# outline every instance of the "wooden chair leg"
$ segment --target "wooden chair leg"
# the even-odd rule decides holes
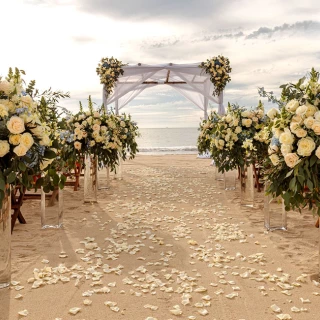
[[[319,217],[315,225],[316,228],[319,228],[320,223],[319,219],[320,221],[320,219]]]

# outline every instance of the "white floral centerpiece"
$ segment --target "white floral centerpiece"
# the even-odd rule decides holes
[[[199,66],[201,68],[206,72],[204,73],[210,74],[210,79],[214,86],[214,90],[213,94],[215,97],[215,95],[219,96],[220,94],[224,89],[227,83],[231,81],[230,72],[231,74],[232,69],[230,66],[230,62],[228,58],[219,55],[218,57],[214,57],[210,59],[209,60],[208,58],[206,62],[202,62]]]
[[[114,57],[109,58],[105,57],[107,58],[102,58],[96,69],[96,71],[100,78],[100,84],[104,84],[107,94],[111,94],[113,91],[115,84],[121,74],[122,76],[124,72],[125,71],[121,68],[126,65]]]
[[[56,158],[56,153],[50,149],[52,142],[49,136],[50,131],[45,123],[41,120],[41,116],[37,108],[37,104],[28,93],[28,88],[25,88],[21,76],[24,72],[15,68],[14,74],[11,68],[6,79],[0,79],[0,204],[4,197],[5,184],[19,184],[23,185],[27,188],[31,188],[33,184],[32,174],[38,174],[41,170],[41,166],[46,160]]]
[[[319,171],[320,163],[320,92],[319,73],[312,68],[308,81],[305,77],[301,79],[295,84],[288,84],[281,86],[282,90],[281,100],[283,106],[279,112],[275,109],[270,111],[268,115],[272,121],[269,130],[272,134],[272,137],[269,149],[269,157],[266,163],[266,179],[271,183],[268,192],[275,196],[281,195],[284,198],[286,210],[294,209],[296,208],[300,209],[308,205],[310,209],[314,209],[320,215]]]

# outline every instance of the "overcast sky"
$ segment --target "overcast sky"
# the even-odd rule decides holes
[[[78,100],[85,101],[90,93],[97,104],[101,104],[102,88],[95,70],[101,57],[114,56],[126,63],[145,63],[149,64],[201,62],[215,55],[221,54],[228,57],[233,68],[231,76],[232,80],[227,86],[225,93],[225,101],[235,102],[248,107],[256,105],[258,100],[257,87],[262,86],[279,94],[279,84],[296,80],[307,73],[312,66],[320,70],[320,0],[314,0],[264,0],[128,0],[1,0],[1,20],[0,75],[6,75],[8,68],[17,66],[27,72],[26,80],[35,79],[40,89],[51,88],[70,92],[72,98],[60,104],[72,110],[78,110]],[[141,127],[179,127],[198,126],[202,112],[173,90],[163,85],[155,88],[146,90],[126,107],[124,111],[131,114]]]

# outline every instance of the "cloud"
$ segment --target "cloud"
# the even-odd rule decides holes
[[[260,36],[264,36],[271,37],[277,33],[285,32],[288,31],[299,32],[320,31],[320,22],[314,21],[303,21],[301,22],[297,22],[293,24],[288,24],[286,23],[282,25],[272,28],[264,27],[260,27],[259,29],[252,32],[246,36],[246,39],[255,39],[259,37]]]
[[[81,9],[89,13],[106,15],[113,18],[138,21],[142,19],[149,20],[166,17],[173,18],[176,20],[181,18],[185,19],[199,17],[196,19],[203,19],[206,14],[211,16],[215,8],[219,8],[223,3],[223,0],[215,0],[211,1],[203,0],[160,0],[162,1],[156,0],[120,0],[78,0],[77,3]]]

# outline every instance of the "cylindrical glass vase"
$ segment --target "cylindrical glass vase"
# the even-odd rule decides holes
[[[53,228],[61,228],[63,225],[63,190],[56,186],[55,190],[50,193],[45,193],[41,187],[41,223],[42,229]]]
[[[232,170],[234,171],[226,172],[224,174],[224,184],[225,190],[235,190],[236,188],[236,171]]]
[[[114,179],[121,180],[123,176],[123,160],[120,154],[119,157],[119,163],[120,164],[116,165],[115,170]]]
[[[219,169],[215,164],[214,168],[215,166],[215,180],[219,181],[223,181],[224,179],[224,173],[220,172],[219,173]]]
[[[85,158],[84,180],[84,202],[87,203],[97,202],[98,179],[98,161],[97,157],[86,155]]]
[[[266,191],[268,187],[268,186],[267,182],[265,186],[264,205],[264,224],[265,228],[269,231],[280,230],[287,230],[287,213],[285,209],[284,202],[284,200],[280,197],[274,198],[270,195],[266,195]]]
[[[98,171],[98,190],[107,189],[109,189],[110,185],[110,174],[109,169],[106,165],[106,167],[100,168],[102,169]]]
[[[240,169],[240,180],[241,196],[241,200],[240,202],[242,206],[250,207],[254,207],[254,188],[253,169],[251,164]]]
[[[11,276],[11,195],[5,191],[5,197],[3,200],[2,207],[0,210],[0,289],[10,286]]]

